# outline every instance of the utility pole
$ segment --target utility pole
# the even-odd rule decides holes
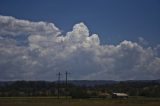
[[[60,78],[62,74],[60,72],[56,75],[58,75],[58,86],[57,84],[58,88],[58,98],[59,100],[60,92]]]
[[[68,92],[68,74],[70,74],[70,73],[66,71],[65,73],[66,79],[65,83],[66,87],[65,85],[66,89],[65,90],[66,92],[66,98],[67,100]]]

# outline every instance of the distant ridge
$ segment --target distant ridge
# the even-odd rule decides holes
[[[89,86],[99,85],[103,85],[110,84],[108,85],[112,84],[115,84],[119,82],[120,81],[106,80],[70,80],[69,83],[79,86],[84,86],[82,85]]]
[[[156,83],[160,84],[160,79],[156,79],[158,80],[131,80],[121,81],[107,80],[69,80],[68,83],[78,86],[88,86],[103,85],[110,85],[120,83],[137,83],[135,82],[144,83]],[[18,82],[16,81],[0,81],[0,87],[3,86],[13,84],[14,82]],[[30,81],[20,80],[18,81],[33,82],[38,82],[43,83],[41,82],[48,83],[57,83],[57,81]],[[65,82],[66,81],[61,81],[61,83]]]

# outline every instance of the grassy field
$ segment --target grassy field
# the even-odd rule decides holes
[[[64,99],[66,98],[57,99],[53,97],[0,97],[0,106],[160,106],[160,98],[153,98],[135,97],[131,97],[127,99]]]

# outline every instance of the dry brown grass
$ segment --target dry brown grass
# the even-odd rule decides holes
[[[67,100],[63,98],[64,99],[59,99],[59,100],[55,98],[49,97],[22,97],[16,98],[18,97],[8,98],[2,98],[1,96],[0,101],[0,106],[160,106],[160,98],[138,98],[120,99],[67,99]]]

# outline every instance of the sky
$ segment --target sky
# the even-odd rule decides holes
[[[67,71],[71,72],[70,79],[77,80],[81,79],[86,80],[141,80],[146,79],[144,80],[160,79],[160,0],[83,0],[11,0],[0,0],[0,74],[0,80],[56,80],[57,78],[56,74],[59,72],[64,73]]]

